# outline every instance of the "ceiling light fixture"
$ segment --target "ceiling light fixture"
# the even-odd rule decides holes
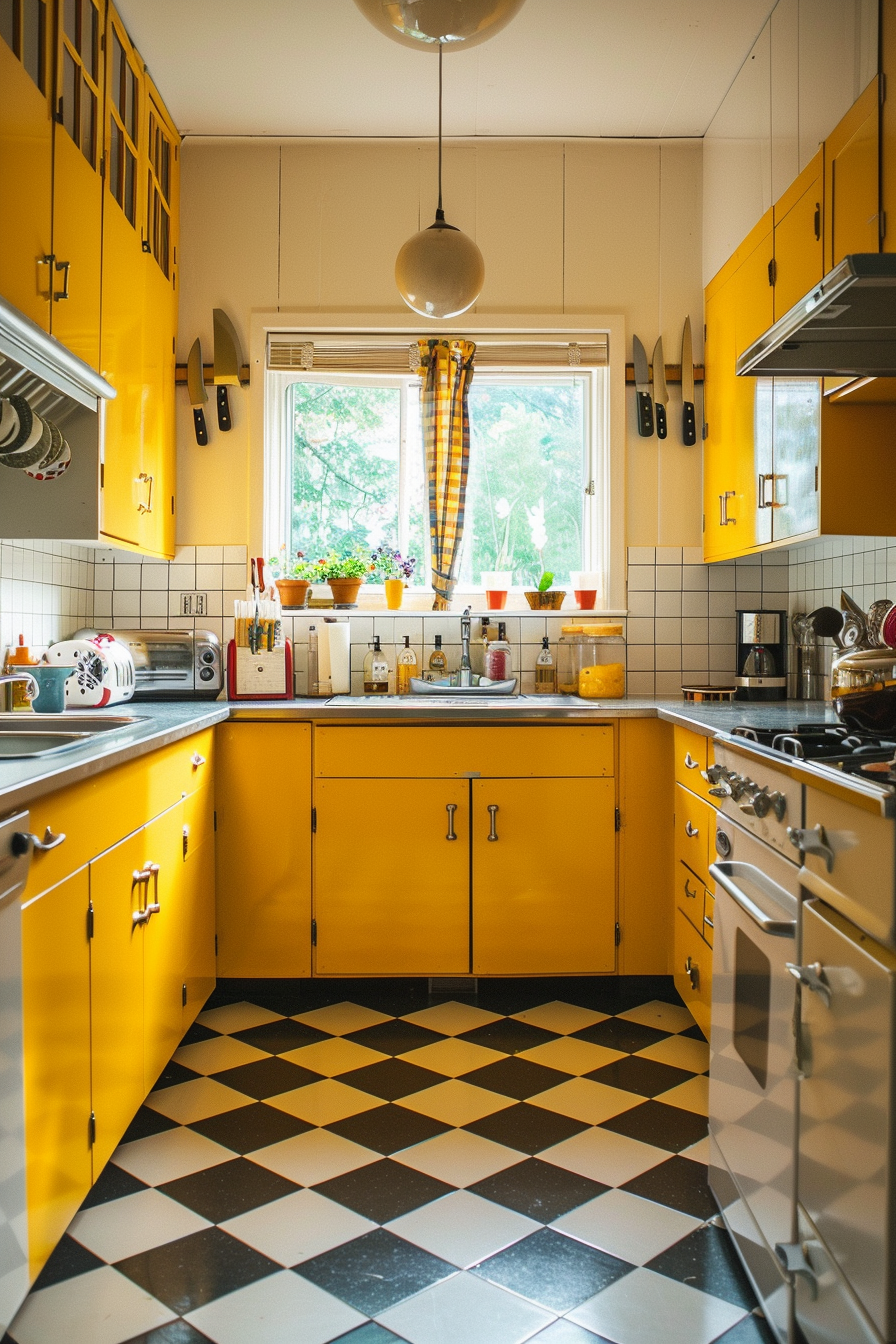
[[[483,287],[485,272],[483,257],[476,243],[457,228],[446,222],[442,200],[442,43],[439,44],[438,196],[435,222],[409,239],[400,250],[395,265],[396,284],[404,300],[413,311],[430,318],[452,318],[468,310],[476,301]]]
[[[357,6],[368,20],[381,32],[398,42],[420,49],[434,50],[437,44],[447,43],[451,49],[471,47],[490,38],[507,24],[521,8],[525,0],[354,0]]]

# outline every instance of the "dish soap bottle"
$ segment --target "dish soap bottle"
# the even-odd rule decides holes
[[[389,691],[389,683],[390,671],[388,661],[385,654],[381,649],[380,636],[375,636],[373,643],[364,660],[363,683],[365,695],[387,695]]]
[[[24,635],[20,633],[17,646],[8,652],[6,662],[6,672],[30,667],[37,665],[30,655],[30,649],[24,642]],[[14,711],[30,711],[32,707],[31,702],[26,693],[27,682],[22,681],[10,683],[10,708]]]
[[[443,679],[447,673],[447,657],[442,648],[442,637],[439,633],[434,636],[434,648],[430,656],[426,678],[430,683]]]
[[[550,647],[549,637],[543,636],[542,647],[537,657],[535,675],[535,693],[554,694],[556,690],[556,669]]]
[[[503,621],[498,623],[498,639],[490,642],[487,647],[485,658],[485,675],[490,681],[495,682],[507,680],[512,676],[511,659],[511,647],[506,638],[506,625]]]
[[[414,650],[410,648],[410,636],[404,635],[404,646],[399,652],[397,659],[397,694],[402,695],[410,694],[411,689],[411,679],[416,676],[418,668],[416,656]]]

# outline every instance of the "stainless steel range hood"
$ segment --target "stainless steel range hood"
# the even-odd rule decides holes
[[[48,398],[67,398],[96,412],[99,399],[110,399],[116,397],[116,390],[96,372],[7,301],[0,296],[0,394],[19,392],[31,401],[34,396],[42,397],[45,404]]]
[[[849,254],[814,288],[736,359],[737,375],[881,377],[896,377],[896,253]]]

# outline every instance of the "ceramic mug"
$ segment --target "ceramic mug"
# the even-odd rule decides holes
[[[39,665],[28,669],[38,683],[39,693],[32,702],[32,708],[39,713],[62,713],[65,708],[65,684],[75,668],[60,666]]]

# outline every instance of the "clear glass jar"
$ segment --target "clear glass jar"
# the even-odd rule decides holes
[[[558,692],[568,694],[578,694],[579,671],[582,665],[584,632],[585,627],[580,624],[572,624],[561,627],[561,637],[557,645]]]
[[[605,699],[625,697],[625,645],[621,624],[602,623],[596,624],[563,626],[558,648],[558,690],[562,693],[579,695],[584,698]]]

